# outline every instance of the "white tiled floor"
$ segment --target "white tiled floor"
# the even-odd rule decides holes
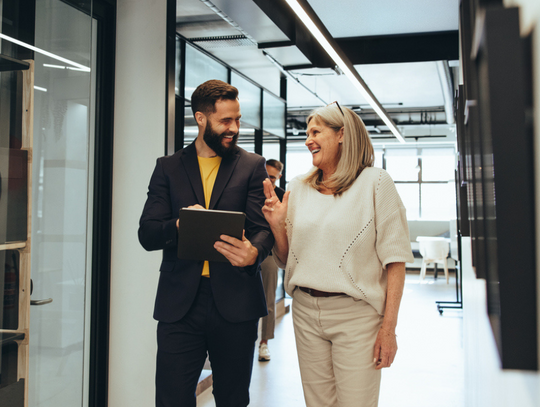
[[[462,339],[462,310],[445,310],[442,316],[437,312],[435,300],[455,301],[455,280],[451,272],[450,285],[446,284],[445,279],[440,277],[435,281],[430,274],[420,283],[418,274],[408,274],[400,314],[400,318],[397,332],[399,351],[392,367],[383,371],[383,375],[379,407],[464,407],[464,373]],[[297,362],[291,313],[277,320],[275,338],[269,342],[272,358],[270,362],[259,362],[255,359],[251,389],[251,406],[260,407],[305,407]],[[210,388],[198,397],[198,407],[215,407]]]

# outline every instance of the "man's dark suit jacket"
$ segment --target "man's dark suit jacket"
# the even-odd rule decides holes
[[[197,204],[206,207],[195,144],[194,143],[172,155],[159,158],[149,184],[148,197],[140,220],[139,241],[146,250],[163,250],[163,256],[153,318],[163,322],[174,322],[180,320],[188,311],[195,298],[202,271],[203,262],[177,259],[177,232],[176,223],[180,208]],[[272,249],[274,238],[261,210],[264,203],[263,181],[267,176],[264,158],[239,148],[231,157],[223,158],[213,188],[209,209],[238,211],[246,213],[245,236],[258,251],[258,258],[253,266],[241,268],[222,262],[210,262],[211,286],[215,303],[222,316],[230,322],[241,322],[256,319],[268,313],[260,273],[260,264]]]
[[[283,198],[286,191],[280,187],[275,186],[274,190],[276,194],[276,195],[280,201],[283,201]]]

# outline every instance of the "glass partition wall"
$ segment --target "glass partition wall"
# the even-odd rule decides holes
[[[208,55],[202,52],[190,44],[185,42],[185,60],[186,66],[184,84],[184,97],[189,100],[198,85],[210,79],[216,79],[228,82],[228,71],[227,67],[221,64]],[[176,40],[180,45],[180,38]],[[182,82],[179,77],[180,83]]]

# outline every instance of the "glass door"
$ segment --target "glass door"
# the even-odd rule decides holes
[[[89,16],[60,0],[36,0],[35,46],[52,54],[35,53],[33,165],[32,183],[31,272],[33,287],[32,299],[36,305],[31,307],[30,320],[29,377],[29,407],[87,406],[90,304],[91,250],[91,228],[94,152],[95,61],[97,22]]]

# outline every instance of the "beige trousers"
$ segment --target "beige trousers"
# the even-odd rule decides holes
[[[278,267],[275,262],[273,256],[269,255],[261,264],[261,272],[268,310],[268,315],[261,319],[261,340],[268,340],[274,338],[276,306],[276,293],[278,277]]]
[[[301,375],[305,399],[307,407],[377,407],[381,374],[380,370],[376,370],[373,361],[373,349],[377,334],[383,319],[367,302],[355,300],[348,296],[323,297],[315,298],[297,288],[293,294],[293,321]]]

